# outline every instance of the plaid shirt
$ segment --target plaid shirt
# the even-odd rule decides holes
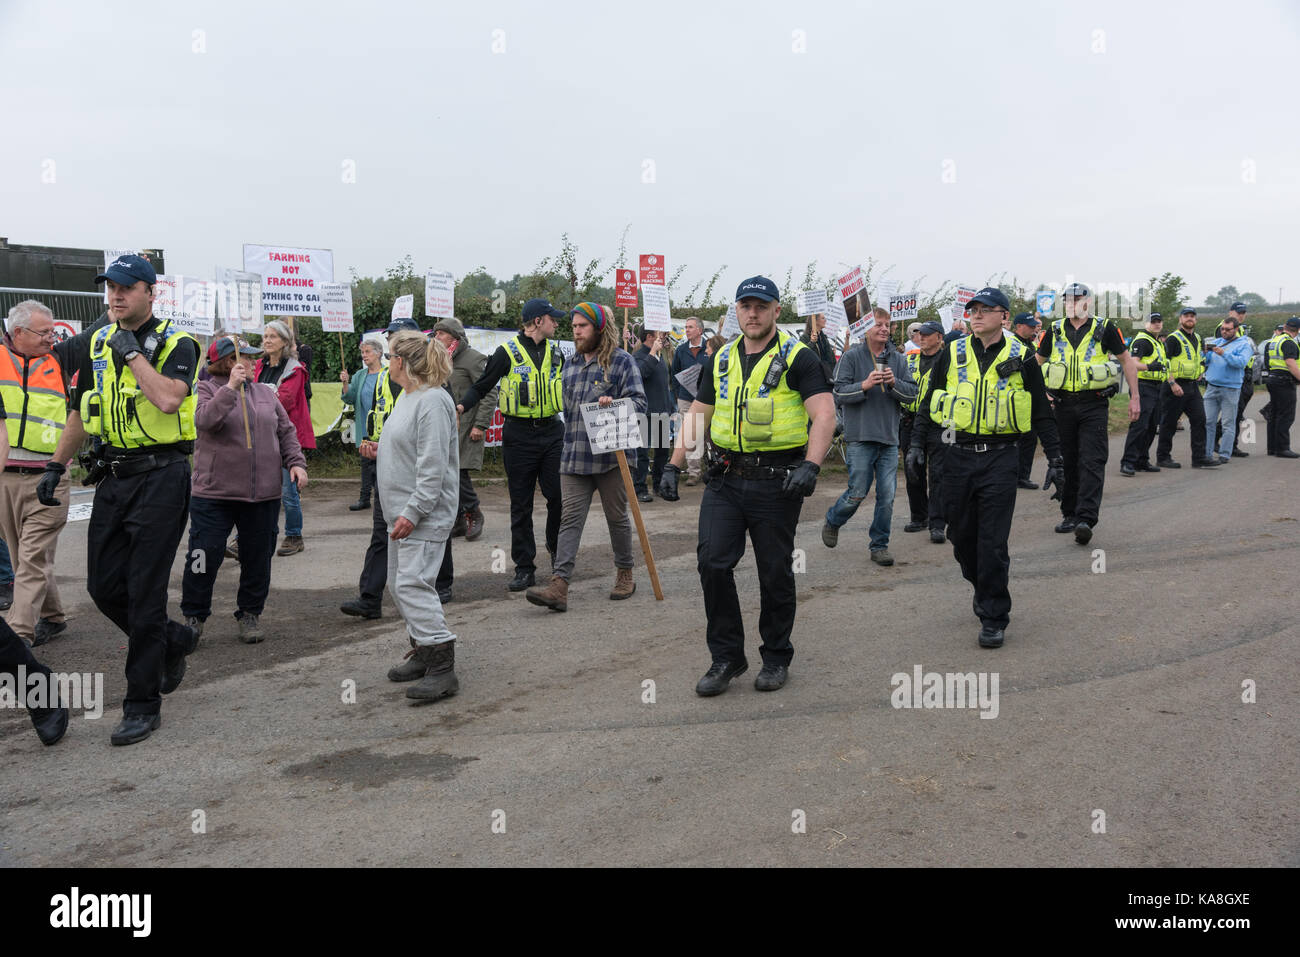
[[[565,361],[562,376],[565,428],[560,470],[564,474],[599,474],[619,467],[615,453],[593,453],[580,409],[581,404],[597,402],[601,396],[607,395],[614,399],[632,398],[636,411],[642,415],[646,413],[647,403],[640,373],[632,356],[623,349],[615,349],[608,374],[593,356],[586,362],[579,353]],[[625,452],[629,467],[635,467],[637,451],[629,449]]]

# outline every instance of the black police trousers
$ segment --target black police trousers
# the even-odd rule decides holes
[[[1195,380],[1180,379],[1176,381],[1183,391],[1183,396],[1175,396],[1167,381],[1161,390],[1161,419],[1157,449],[1157,461],[1170,458],[1178,421],[1181,415],[1186,413],[1188,417],[1191,446],[1193,461],[1200,461],[1206,457],[1206,421],[1202,394]]]
[[[190,469],[187,459],[178,456],[164,467],[122,478],[107,475],[97,486],[87,534],[88,566],[87,590],[98,609],[129,637],[126,664],[127,689],[122,708],[125,716],[158,714],[161,707],[161,687],[166,662],[183,653],[180,637],[184,627],[167,616],[168,584],[172,565],[188,519],[190,499]]]
[[[25,673],[28,677],[38,673],[48,678],[51,670],[36,659],[27,645],[10,627],[4,620],[0,618],[0,674],[8,674],[17,680],[19,666],[25,666]],[[19,697],[25,695],[26,688],[15,686],[15,692]],[[47,707],[54,707],[53,703],[46,701]],[[66,707],[68,702],[59,702]]]
[[[960,444],[950,445],[945,456],[942,487],[943,508],[948,524],[947,534],[964,577],[974,586],[973,611],[983,624],[1003,630],[1008,626],[1011,603],[1008,582],[1010,564],[1008,542],[1016,498],[1019,463],[1019,443],[1013,441],[982,453]]]
[[[910,522],[926,524],[931,529],[943,533],[945,522],[940,491],[945,450],[947,446],[942,440],[942,431],[932,429],[928,435],[925,449],[928,478],[928,488],[925,474],[920,481],[915,481],[904,471],[909,507]],[[900,421],[900,454],[904,456],[910,447],[915,417],[904,415]]]
[[[552,556],[556,553],[562,510],[562,497],[559,472],[563,440],[563,424],[557,420],[536,429],[526,421],[506,416],[503,432],[503,461],[507,476],[511,511],[511,533],[512,555],[516,573],[535,573],[536,548],[533,526],[533,509],[535,489],[539,483],[547,506],[546,536],[545,541],[547,550]]]
[[[1077,398],[1060,398],[1055,404],[1055,415],[1061,444],[1065,475],[1061,501],[1061,515],[1094,526],[1098,523],[1108,452],[1108,427],[1109,407],[1106,399],[1092,395],[1081,395]]]
[[[1031,480],[1032,465],[1038,440],[1036,431],[1032,429],[1022,435],[1018,441],[1019,458],[1018,479],[1027,481]]]
[[[1268,377],[1268,390],[1270,398],[1270,412],[1267,422],[1267,452],[1274,454],[1291,450],[1289,433],[1295,418],[1296,408],[1296,388],[1293,377],[1290,383],[1279,375]],[[1284,373],[1290,379],[1289,373]]]
[[[734,577],[734,569],[744,554],[746,533],[754,547],[760,593],[759,631],[761,639],[760,654],[765,664],[789,666],[793,656],[791,638],[796,612],[796,584],[792,566],[795,532],[804,498],[788,498],[782,492],[782,479],[744,479],[734,472],[726,472],[722,478],[709,481],[703,495],[699,519],[697,557],[707,620],[707,644],[714,662],[736,662],[744,660],[744,624]]]
[[[372,514],[372,535],[363,562],[363,566],[359,581],[360,601],[366,606],[377,611],[381,609],[383,593],[387,583],[389,533],[376,486]],[[449,537],[435,584],[436,589],[441,591],[452,588],[454,578],[451,539]]]
[[[1158,432],[1161,396],[1164,384],[1159,381],[1139,379],[1139,397],[1141,408],[1139,419],[1130,423],[1120,465],[1135,468],[1150,465],[1149,455],[1151,445]]]

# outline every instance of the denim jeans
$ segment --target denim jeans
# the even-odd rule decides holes
[[[11,562],[10,554],[5,542],[0,539],[0,584],[8,584],[13,582],[14,578],[14,573]]]
[[[282,469],[282,499],[285,521],[285,537],[301,536],[303,521],[298,487],[290,478],[289,469]]]
[[[1215,442],[1216,426],[1222,425],[1223,432],[1218,451],[1219,456],[1231,456],[1236,428],[1236,410],[1240,395],[1240,387],[1226,387],[1208,384],[1203,397],[1206,421],[1206,455],[1212,457],[1215,453]]]
[[[899,460],[899,446],[880,443],[855,441],[847,443],[846,455],[849,472],[849,486],[826,513],[826,522],[834,528],[840,528],[853,516],[868,493],[874,480],[876,487],[876,499],[873,519],[869,532],[869,547],[872,552],[888,547]]]

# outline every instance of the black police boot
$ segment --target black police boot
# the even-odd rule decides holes
[[[1036,483],[1028,479],[1018,479],[1018,488],[1026,490],[1035,490],[1039,489],[1039,485]]]
[[[195,629],[185,625],[178,625],[177,642],[169,647],[164,665],[164,674],[160,689],[162,694],[169,694],[176,690],[186,673],[187,657],[195,651],[199,642],[199,634]]]
[[[913,533],[922,531],[926,529],[927,525],[926,521],[917,521],[913,520],[908,522],[904,527],[904,532],[909,533]]]
[[[68,726],[69,718],[69,708],[56,706],[51,708],[29,708],[29,717],[43,745],[50,746],[56,744],[64,735]]]
[[[715,661],[703,677],[698,682],[695,690],[698,696],[716,696],[726,691],[731,680],[745,673],[748,668],[748,661],[743,658],[738,662]]]
[[[1071,517],[1066,517],[1053,529],[1057,533],[1068,533],[1073,531],[1078,523],[1077,520]]]
[[[1004,630],[990,625],[983,625],[979,634],[978,641],[980,647],[987,648],[996,648],[1001,647],[1004,641]]]
[[[754,684],[755,689],[759,691],[772,691],[780,689],[788,679],[788,668],[784,665],[778,665],[765,663],[756,677]]]
[[[1182,468],[1180,464],[1170,458],[1164,458],[1162,459],[1158,459],[1157,464],[1160,469],[1177,469]]]
[[[1218,467],[1220,463],[1217,458],[1212,458],[1207,456],[1200,459],[1194,459],[1192,463],[1192,468],[1214,468]]]
[[[1121,463],[1119,472],[1123,475],[1131,477],[1136,474],[1136,470],[1134,467],[1124,463]]]
[[[371,605],[358,598],[340,604],[340,611],[345,614],[366,619],[378,619],[382,617],[381,606]]]
[[[1087,521],[1080,521],[1075,526],[1074,533],[1077,544],[1086,545],[1090,540],[1092,536],[1092,527]]]
[[[1137,466],[1137,471],[1148,473],[1158,473],[1162,470],[1160,467],[1152,465],[1148,462]]]
[[[514,577],[507,587],[509,591],[514,592],[523,591],[536,585],[535,572],[517,571]]]
[[[161,726],[161,714],[145,715],[124,716],[121,722],[114,730],[111,735],[111,744],[115,746],[129,745],[145,740],[152,732]]]

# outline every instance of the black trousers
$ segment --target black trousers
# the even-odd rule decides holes
[[[376,461],[365,457],[360,457],[361,467],[361,487],[359,500],[368,504],[375,489],[376,481]]]
[[[469,469],[459,469],[459,500],[458,507],[461,514],[478,510],[480,506],[480,500],[473,485]]]
[[[122,705],[125,716],[157,714],[162,706],[160,688],[166,661],[182,653],[179,637],[183,626],[168,617],[166,608],[170,571],[188,518],[190,499],[190,467],[182,457],[161,468],[120,479],[109,475],[97,485],[88,531],[88,591],[98,609],[129,637],[126,664],[127,691]]]
[[[262,615],[269,591],[272,563],[278,532],[279,500],[248,502],[196,497],[191,498],[188,550],[186,554],[182,585],[181,613],[205,620],[211,615],[211,599],[230,531],[237,526],[239,543],[239,583],[235,618],[242,618],[244,614]]]
[[[1271,375],[1268,382],[1271,409],[1267,424],[1267,452],[1274,453],[1291,451],[1289,433],[1295,418],[1296,406],[1296,385],[1287,383],[1284,379],[1276,383]]]
[[[1157,461],[1170,458],[1179,417],[1186,412],[1188,416],[1192,456],[1196,462],[1206,457],[1206,422],[1202,393],[1194,380],[1178,379],[1178,383],[1183,391],[1183,396],[1175,396],[1167,381],[1161,391],[1161,420],[1157,450]]]
[[[796,609],[796,588],[792,562],[795,534],[803,499],[791,499],[782,494],[782,479],[747,480],[730,471],[721,478],[709,482],[704,491],[699,518],[697,556],[707,619],[707,645],[714,661],[736,662],[744,659],[744,624],[733,571],[744,554],[746,533],[754,547],[760,591],[760,654],[764,663],[788,666],[793,657],[792,634]]]
[[[543,428],[534,428],[525,422],[507,417],[503,430],[503,461],[507,475],[511,509],[512,557],[516,572],[532,573],[536,571],[536,549],[533,527],[533,509],[535,489],[539,484],[547,506],[546,536],[545,541],[547,551],[553,556],[557,548],[562,506],[559,471],[563,440],[563,425],[558,420]]]
[[[657,489],[665,467],[670,459],[672,450],[668,446],[652,449],[638,449],[636,465],[633,470],[634,486],[637,493],[647,491],[646,480],[648,473],[651,481],[649,490]],[[653,466],[650,462],[653,455]]]
[[[1017,442],[1019,454],[1018,469],[1018,479],[1027,481],[1031,480],[1032,465],[1038,440],[1036,432],[1032,429],[1023,434]]]
[[[1060,510],[1065,518],[1073,518],[1093,526],[1098,523],[1108,452],[1108,402],[1103,398],[1085,395],[1076,399],[1062,398],[1055,403],[1055,415],[1061,442],[1065,474]]]
[[[1233,451],[1239,451],[1243,426],[1246,416],[1246,407],[1255,392],[1255,384],[1252,379],[1252,373],[1248,370],[1245,375],[1237,409],[1236,430],[1234,436]]]
[[[35,658],[27,645],[10,627],[4,620],[0,618],[0,674],[7,674],[17,679],[17,668],[24,665],[28,676],[39,673],[49,678],[50,669]],[[14,687],[15,693],[22,696],[25,692],[25,688]],[[51,706],[51,702],[47,701],[47,706]],[[65,706],[68,702],[59,702]]]
[[[973,611],[983,624],[1003,629],[1008,626],[1011,601],[1008,582],[1010,565],[1008,542],[1016,498],[1019,462],[1018,442],[1009,442],[1005,446],[984,452],[976,452],[959,444],[950,445],[945,458],[942,489],[944,512],[948,522],[947,534],[964,577],[974,586]]]
[[[383,594],[387,580],[389,535],[379,496],[376,489],[372,512],[372,535],[366,551],[359,581],[360,601],[375,610],[381,609]],[[454,579],[454,569],[451,540],[448,540],[443,559],[434,586],[440,591],[451,589]]]
[[[904,473],[909,505],[910,522],[928,524],[930,529],[943,532],[945,527],[941,493],[942,473],[946,445],[942,441],[942,432],[931,431],[928,436],[925,450],[927,476],[923,476],[921,481],[914,481]],[[904,456],[910,447],[915,417],[905,415],[900,418],[900,454]]]
[[[1149,454],[1151,445],[1158,431],[1161,397],[1163,382],[1139,379],[1139,397],[1141,408],[1140,417],[1130,424],[1121,461],[1121,465],[1133,468],[1150,465]]]

